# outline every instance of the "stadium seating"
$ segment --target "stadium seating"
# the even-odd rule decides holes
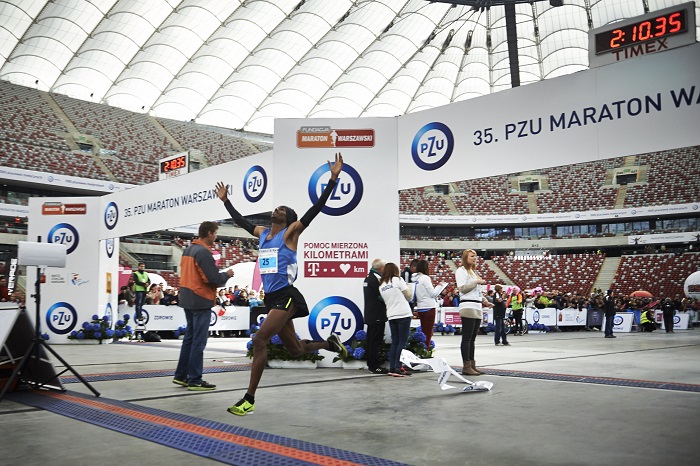
[[[518,192],[514,193],[509,193],[508,175],[501,175],[491,177],[457,182],[453,184],[459,191],[450,195],[454,203],[461,215],[498,215],[525,214],[529,213],[527,194]]]
[[[493,259],[499,267],[520,289],[531,289],[539,286],[549,290],[556,290],[566,293],[568,292],[586,294],[590,293],[605,258],[605,254],[560,254],[550,256],[542,260],[526,260],[520,259],[515,256],[499,256]]]
[[[629,185],[625,200],[625,207],[636,207],[660,205],[667,205],[694,202],[700,199],[700,151],[700,146],[693,146],[684,148],[638,155],[638,165],[649,165],[647,183]]]
[[[630,255],[622,256],[617,273],[611,287],[616,293],[627,295],[638,290],[646,290],[656,297],[662,298],[669,297],[674,299],[684,297],[683,285],[687,277],[700,269],[700,253],[685,253],[680,255],[669,253],[662,254]]]
[[[399,210],[401,214],[450,215],[450,209],[442,195],[425,195],[426,188],[416,188],[414,189],[404,190],[400,191],[399,204]]]
[[[129,111],[115,107],[82,101],[58,94],[52,96],[80,132],[86,134],[90,134],[99,139],[104,149],[116,152],[117,157],[121,159],[144,163],[153,164],[156,174],[155,163],[160,159],[179,151],[170,143],[166,135],[159,131],[148,115]]]
[[[538,170],[539,174],[547,176],[551,192],[536,192],[538,213],[553,213],[610,209],[614,209],[618,191],[616,186],[605,186],[608,169],[621,166],[623,162],[623,158],[614,158],[601,161],[582,163]]]
[[[12,84],[5,81],[0,81],[0,105],[2,109],[0,113],[0,140],[9,141],[24,145],[44,147],[67,151],[69,148],[64,138],[56,134],[68,132],[65,127],[57,117],[47,102],[37,90]]]
[[[414,259],[423,259],[429,261],[429,275],[434,286],[441,282],[445,282],[450,286],[454,286],[456,282],[455,276],[455,272],[450,266],[448,261],[451,259],[447,256],[444,261],[439,255],[427,255],[423,253],[402,253],[399,266],[401,271]],[[477,272],[482,278],[490,283],[498,283],[499,280],[495,272],[482,260],[477,260]],[[457,268],[461,266],[461,259],[454,259],[453,262]]]
[[[216,165],[251,155],[260,151],[255,145],[244,139],[224,134],[213,129],[204,128],[195,124],[160,118],[158,120],[163,126],[178,142],[184,149],[196,149],[202,151],[207,160],[209,165]]]
[[[51,173],[105,180],[109,179],[105,173],[98,167],[91,155],[84,155],[50,147],[45,147],[0,140],[0,165],[10,167],[26,169],[30,166],[33,170]]]
[[[234,243],[227,243],[225,244],[220,244],[215,246],[215,249],[219,251],[222,257],[218,267],[223,268],[243,262],[256,262],[258,253]]]
[[[164,278],[166,282],[168,287],[179,288],[180,282],[180,278],[178,274],[174,272],[165,270],[155,270],[153,272],[158,274]]]

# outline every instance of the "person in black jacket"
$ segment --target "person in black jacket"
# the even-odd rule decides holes
[[[502,341],[503,346],[510,346],[507,340],[504,322],[506,310],[505,297],[500,284],[496,284],[495,287],[495,292],[493,296],[493,319],[495,327],[495,333],[494,338],[496,346],[500,346]]]
[[[604,328],[605,338],[616,338],[613,334],[613,323],[616,312],[615,305],[615,299],[613,295],[613,290],[607,290],[607,293],[603,300],[605,316],[605,324]]]
[[[387,313],[385,304],[381,297],[379,289],[379,284],[383,270],[385,265],[385,261],[381,259],[375,259],[372,263],[372,268],[363,282],[364,302],[364,319],[367,326],[367,337],[365,347],[369,372],[375,374],[388,374],[387,370],[381,367],[382,361],[379,360],[379,351],[384,340],[385,326],[387,319]]]
[[[671,299],[672,298],[666,298],[662,303],[660,308],[663,313],[663,318],[665,330],[666,333],[675,333],[673,329],[674,327],[673,319],[675,312],[675,307]]]

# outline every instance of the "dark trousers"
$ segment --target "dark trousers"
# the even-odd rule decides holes
[[[504,317],[494,317],[495,333],[494,337],[496,345],[502,340],[503,344],[507,343],[506,333],[505,332]]]
[[[367,324],[367,334],[365,347],[368,369],[373,370],[380,367],[383,361],[378,360],[381,347],[384,340],[385,328],[385,322],[381,322],[379,323]]]
[[[135,309],[135,313],[134,318],[141,318],[142,308],[145,303],[146,299],[146,291],[134,291],[135,296],[134,303]]]
[[[606,336],[611,335],[613,335],[613,322],[615,315],[616,314],[606,314],[605,317],[605,327],[604,333]]]
[[[401,352],[405,347],[409,337],[410,329],[411,317],[393,319],[389,320],[392,342],[390,348],[389,355],[390,369],[399,369],[403,366],[400,361]]]
[[[203,362],[203,352],[206,346],[207,342],[211,317],[211,309],[184,309],[187,325],[185,336],[182,343],[179,359],[175,372],[174,377],[179,380],[186,381],[190,384],[199,384],[202,382]]]
[[[641,324],[643,331],[648,332],[653,332],[656,328],[655,324],[652,322],[646,322]]]
[[[480,319],[467,318],[461,317],[462,327],[462,336],[460,348],[463,361],[469,361],[474,360],[475,344],[475,339],[478,333],[482,320]]]
[[[417,313],[421,324],[421,328],[422,332],[426,335],[426,349],[430,351],[430,343],[432,339],[435,321],[436,313],[436,309],[435,308],[420,312]]]
[[[514,323],[515,325],[515,331],[517,332],[521,332],[523,331],[522,322],[523,314],[523,310],[521,309],[519,310],[513,310],[513,317],[515,321]]]
[[[673,324],[674,311],[663,311],[663,319],[666,333],[673,331],[674,323]]]

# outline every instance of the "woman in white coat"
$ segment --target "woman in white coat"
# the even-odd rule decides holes
[[[433,287],[429,274],[429,264],[427,260],[419,260],[416,266],[416,271],[412,276],[412,280],[415,284],[415,298],[416,302],[415,309],[420,320],[422,332],[426,335],[426,339],[425,343],[429,351],[433,332],[436,314],[436,299],[445,287],[446,283],[440,283],[437,287]]]
[[[459,309],[462,325],[462,338],[460,347],[463,363],[462,375],[479,375],[483,373],[476,369],[474,352],[475,348],[475,339],[482,321],[482,307],[493,307],[493,305],[483,297],[483,287],[487,282],[480,277],[476,270],[477,255],[475,250],[468,249],[462,253],[462,266],[458,268],[455,274],[457,287],[460,293],[460,302]]]
[[[413,295],[412,291],[400,275],[398,265],[390,262],[385,265],[379,284],[379,290],[386,307],[391,334],[391,345],[389,353],[390,370],[388,374],[397,377],[402,377],[409,374],[404,370],[400,361],[401,351],[406,345],[410,331],[410,325],[412,317],[412,313],[409,302]]]

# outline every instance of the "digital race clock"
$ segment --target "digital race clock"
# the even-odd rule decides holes
[[[593,67],[663,51],[695,42],[695,2],[691,2],[660,10],[627,20],[613,23],[591,31],[589,38],[589,50],[590,66]]]
[[[177,157],[173,159],[162,161],[160,165],[160,170],[162,173],[166,173],[169,171],[175,170],[183,168],[187,166],[187,155],[183,155]]]
[[[186,152],[180,153],[170,157],[159,160],[159,180],[167,179],[175,176],[179,176],[189,172],[189,154]]]
[[[681,10],[655,16],[651,18],[604,32],[595,35],[595,53],[599,54],[623,47],[631,46],[655,39],[659,39],[687,31],[687,14],[686,10],[682,9]]]

